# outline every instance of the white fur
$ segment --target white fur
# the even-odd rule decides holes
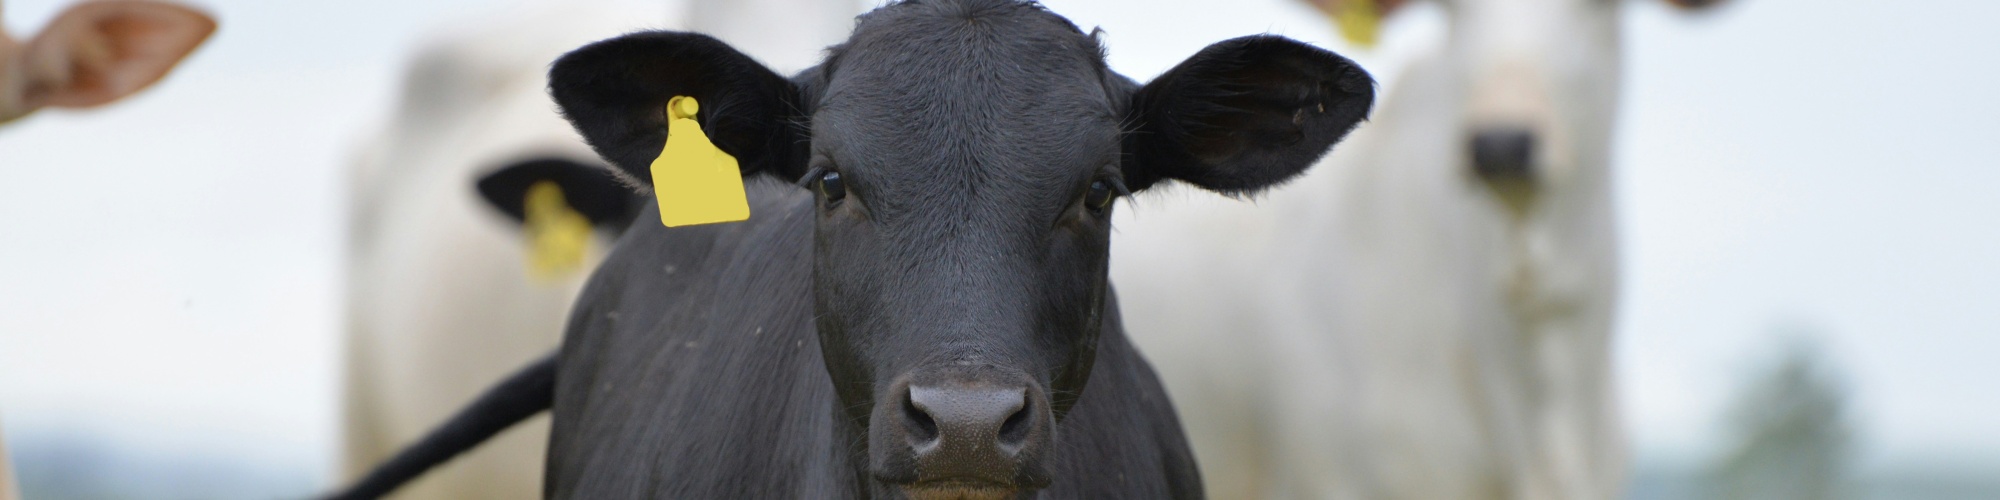
[[[1212,498],[1520,499],[1609,499],[1621,493],[1626,459],[1609,377],[1609,337],[1618,274],[1608,149],[1618,90],[1618,2],[1601,0],[1455,0],[1444,3],[1450,25],[1439,51],[1412,63],[1375,109],[1374,118],[1305,177],[1252,203],[1193,196],[1171,202],[1143,199],[1120,216],[1112,263],[1128,329],[1165,380],[1190,436]],[[1490,125],[1521,125],[1535,129],[1540,187],[1525,211],[1513,212],[1470,170],[1469,135]]]
[[[644,28],[679,27],[685,3],[676,3],[665,19],[658,13],[554,2],[500,19],[474,23],[476,29],[447,36],[420,53],[408,75],[399,109],[374,142],[363,149],[353,171],[348,310],[345,477],[354,478],[419,438],[507,374],[557,347],[569,308],[587,273],[554,282],[537,282],[527,275],[525,249],[517,225],[486,205],[473,189],[477,176],[517,160],[554,154],[594,163],[596,157],[556,112],[545,91],[547,66],[561,54],[589,42]],[[546,415],[511,430],[400,490],[398,498],[472,499],[539,498],[548,425]],[[808,7],[763,11],[756,21],[777,43],[760,47],[787,60],[815,60],[819,49],[845,35],[857,4],[808,0],[759,0],[758,4],[797,4]],[[765,37],[738,24],[717,34],[725,39]]]

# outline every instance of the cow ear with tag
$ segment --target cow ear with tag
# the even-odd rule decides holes
[[[654,185],[652,163],[663,156],[672,118],[668,103],[678,97],[690,98],[699,112],[690,114],[713,147],[735,160],[742,175],[767,174],[790,181],[803,174],[806,154],[802,133],[797,127],[799,92],[790,81],[714,37],[693,33],[655,31],[635,33],[590,44],[562,56],[550,71],[550,92],[564,115],[593,148],[621,172],[649,187]]]
[[[1303,172],[1368,116],[1374,100],[1375,83],[1357,64],[1337,54],[1280,36],[1256,35],[1214,43],[1137,90],[1130,96],[1129,120],[1136,125],[1123,144],[1128,161],[1123,169],[1127,186],[1137,191],[1169,178],[1228,195],[1250,194],[1286,181]]]
[[[527,220],[530,189],[539,184],[549,183],[560,189],[564,207],[577,213],[597,229],[620,232],[629,225],[643,205],[644,199],[638,192],[617,179],[607,167],[594,161],[587,162],[558,157],[541,157],[511,163],[488,172],[475,181],[476,189],[489,206],[518,223]]]
[[[644,200],[636,191],[620,182],[608,167],[554,157],[532,159],[511,164],[481,176],[476,183],[476,189],[489,206],[519,224],[527,250],[529,275],[545,281],[561,280],[582,271],[596,230],[619,233],[631,224]]]

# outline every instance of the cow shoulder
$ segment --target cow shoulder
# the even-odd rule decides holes
[[[765,179],[750,178],[751,219],[740,223],[664,228],[651,202],[593,278],[575,310],[562,351],[548,477],[550,498],[620,498],[645,496],[682,498],[795,497],[853,488],[843,449],[832,442],[836,426],[831,382],[826,377],[812,324],[810,286],[812,202],[805,191]]]

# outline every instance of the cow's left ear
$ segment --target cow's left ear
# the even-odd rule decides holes
[[[695,118],[716,147],[736,158],[744,175],[770,174],[791,182],[803,175],[807,145],[803,139],[798,89],[789,81],[725,43],[710,36],[695,33],[658,31],[635,33],[590,44],[560,57],[550,70],[550,91],[563,114],[601,156],[645,185],[651,185],[650,163],[660,155],[668,134],[666,103],[675,96],[695,97],[699,110]]]
[[[1261,35],[1216,42],[1137,90],[1128,109],[1136,128],[1124,142],[1127,161],[1122,168],[1128,188],[1140,190],[1166,179],[1184,181],[1212,191],[1233,195],[1252,193],[1288,180],[1307,169],[1369,114],[1374,99],[1374,81],[1355,63],[1337,54],[1279,36]]]

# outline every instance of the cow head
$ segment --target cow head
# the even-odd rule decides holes
[[[1253,193],[1297,176],[1365,117],[1373,101],[1373,81],[1360,68],[1336,54],[1272,35],[1247,37],[1213,44],[1143,87],[1108,70],[1096,39],[1032,3],[997,0],[897,2],[862,17],[849,41],[830,50],[826,61],[788,81],[711,37],[687,33],[641,32],[583,47],[556,62],[550,88],[564,112],[597,150],[626,174],[644,180],[667,135],[663,108],[673,95],[694,96],[701,104],[697,118],[719,148],[737,157],[744,173],[795,181],[815,194],[814,287],[821,351],[847,417],[860,430],[858,453],[879,487],[922,498],[1003,497],[1045,486],[1057,423],[1076,402],[1090,373],[1106,307],[1110,212],[1121,195],[1172,180],[1227,194]]]
[[[0,124],[10,121],[47,106],[81,108],[102,105],[138,91],[157,81],[208,37],[215,30],[215,21],[203,13],[176,5],[151,1],[117,0],[85,2],[59,14],[44,30],[24,43],[15,41],[0,28]]]
[[[1468,176],[1491,188],[1511,208],[1519,212],[1542,193],[1576,184],[1596,185],[1608,164],[1611,127],[1616,115],[1620,72],[1620,0],[1437,0],[1449,17],[1445,54],[1450,81],[1462,82],[1453,103],[1460,110],[1458,135]],[[1332,15],[1351,15],[1356,3],[1371,3],[1378,14],[1391,14],[1412,2],[1405,0],[1307,0]],[[1712,7],[1722,0],[1665,0],[1682,10],[1695,11]]]

